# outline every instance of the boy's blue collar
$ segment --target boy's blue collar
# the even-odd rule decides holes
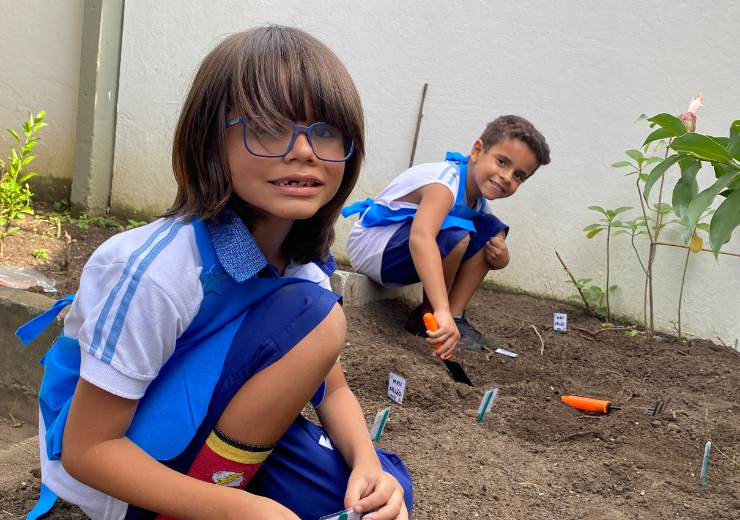
[[[465,156],[457,152],[447,152],[445,157],[445,161],[456,162],[462,165],[468,164],[469,160],[469,156]]]
[[[221,214],[218,220],[214,222],[207,222],[208,230],[218,259],[226,272],[237,282],[242,282],[254,276],[268,265],[267,260],[260,250],[254,239],[236,212],[229,208],[225,208]]]

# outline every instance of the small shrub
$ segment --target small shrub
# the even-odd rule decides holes
[[[33,256],[37,259],[49,259],[48,250],[44,248],[40,248],[38,249],[34,249],[33,252]]]

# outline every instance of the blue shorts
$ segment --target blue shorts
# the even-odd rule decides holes
[[[409,240],[412,220],[407,220],[394,234],[389,240],[383,253],[381,268],[381,278],[384,283],[407,285],[418,283],[420,280],[409,249]],[[485,245],[488,240],[503,230],[508,234],[509,227],[493,215],[485,214],[471,220],[477,231],[471,238],[467,249],[462,259],[463,263],[480,251]],[[440,230],[436,239],[442,258],[446,257],[470,231],[455,227]]]
[[[232,398],[245,382],[258,372],[277,361],[313,330],[329,313],[338,299],[338,295],[311,283],[298,283],[283,287],[269,294],[251,307],[240,326],[226,356],[221,374],[213,392],[206,417],[186,449],[174,458],[161,463],[179,472],[186,473],[203,444]],[[319,428],[299,418],[279,441],[276,449],[263,465],[265,477],[261,469],[255,477],[256,492],[269,496],[290,509],[297,507],[296,512],[301,518],[314,519],[341,510],[349,472],[338,470],[344,462],[338,451],[327,450],[312,440]],[[125,520],[140,520],[154,518],[156,514],[129,504]],[[410,496],[411,479],[401,461],[402,471],[397,471],[399,480],[406,478]],[[290,460],[288,465],[280,461]]]

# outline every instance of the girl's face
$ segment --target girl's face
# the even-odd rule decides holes
[[[281,219],[295,220],[309,218],[332,199],[339,189],[343,176],[345,163],[322,161],[316,157],[305,133],[299,134],[291,150],[287,155],[277,158],[266,158],[253,155],[245,148],[241,123],[227,128],[227,151],[233,189],[237,196],[250,205],[268,214]],[[298,126],[308,126],[315,121],[294,121]],[[237,117],[230,112],[228,118]]]

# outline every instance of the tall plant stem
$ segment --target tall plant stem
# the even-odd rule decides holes
[[[648,294],[648,290],[650,286],[651,278],[651,266],[649,263],[649,268],[647,269],[643,266],[645,274],[644,305],[645,328],[648,333],[648,337],[652,338],[652,324],[653,320],[652,315],[652,305],[650,311],[650,328],[648,325],[647,310]],[[646,228],[650,242],[649,257],[652,253],[654,241],[650,228],[647,217],[644,198],[639,184],[642,167],[640,165],[637,177],[636,185],[645,223]]]
[[[683,273],[680,291],[678,306],[678,338],[679,342],[682,338],[681,329],[681,311],[682,297],[688,264],[691,252],[691,250],[687,248],[687,254]]]
[[[647,271],[642,261],[639,253],[635,245],[634,240],[635,234],[634,236],[634,229],[631,238],[631,243],[641,267],[645,274],[647,275]],[[644,327],[647,328],[647,277],[646,277],[644,293],[643,297],[644,305]],[[639,192],[639,185],[638,190]]]
[[[607,228],[607,267],[606,290],[607,312],[607,322],[611,322],[610,311],[609,291],[610,273],[610,246],[611,226],[611,222],[609,222]]]
[[[657,248],[656,243],[658,239],[660,231],[662,219],[661,204],[662,206],[662,196],[665,177],[665,173],[661,178],[656,215],[656,225],[654,238],[651,236],[650,252],[648,262],[648,275],[650,319],[650,324],[647,335],[648,339],[652,339],[654,335],[654,303],[653,280],[653,265]],[[666,148],[664,161],[667,157],[671,140]],[[649,225],[646,220],[646,224],[649,233]]]

